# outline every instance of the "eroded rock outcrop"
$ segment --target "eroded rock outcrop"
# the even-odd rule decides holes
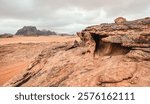
[[[149,50],[150,46],[150,17],[145,18],[132,21],[127,21],[125,18],[121,17],[117,17],[119,18],[115,19],[115,23],[102,24],[94,26],[88,27],[86,29],[79,33],[77,33],[80,38],[86,43],[89,44],[90,50],[93,54],[97,54],[108,55],[115,53],[114,52],[117,54],[127,54],[131,49],[133,54],[133,49],[134,50],[139,50],[145,52],[144,50]],[[118,53],[115,51],[119,51]],[[134,51],[136,53],[138,52]]]
[[[115,23],[106,24],[102,24],[94,26],[88,27],[77,35],[82,39],[82,42],[78,42],[76,41],[72,42],[54,43],[53,45],[49,44],[47,48],[43,49],[39,55],[34,59],[26,70],[20,74],[21,75],[16,76],[2,86],[63,86],[121,86],[150,86],[150,26],[150,18],[146,18],[132,21],[128,21],[124,18],[120,17],[115,19]]]

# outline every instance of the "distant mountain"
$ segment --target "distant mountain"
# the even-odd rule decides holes
[[[3,33],[5,34],[0,34],[0,38],[9,38],[13,37],[13,34],[7,33]]]
[[[32,35],[30,36],[34,35],[38,36],[41,35],[45,36],[50,35],[56,35],[56,33],[49,30],[39,30],[34,26],[24,26],[24,27],[18,30],[15,35],[23,35],[28,36]]]

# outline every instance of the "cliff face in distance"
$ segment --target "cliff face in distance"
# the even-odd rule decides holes
[[[149,17],[132,21],[127,21],[124,17],[120,17],[115,19],[115,23],[106,23],[94,26],[87,27],[87,28],[77,34],[82,41],[80,42],[74,41],[76,42],[55,43],[42,50],[40,54],[33,60],[26,70],[19,75],[13,78],[2,86],[101,86],[145,86],[150,86],[150,19]]]
[[[16,33],[16,35],[22,35],[29,36],[32,35],[30,36],[34,35],[32,36],[45,35],[56,35],[56,33],[49,30],[36,30],[38,29],[34,26],[24,26],[23,28],[19,29]]]

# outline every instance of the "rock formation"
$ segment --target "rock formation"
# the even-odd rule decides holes
[[[16,35],[28,35],[26,36],[31,35],[38,35],[36,36],[41,35],[56,35],[56,33],[54,32],[52,32],[48,30],[44,30],[40,31],[42,30],[36,30],[38,29],[34,26],[24,26],[23,28],[19,29],[16,33]]]
[[[117,17],[119,18],[115,19],[115,23],[103,24],[98,25],[94,26],[88,27],[84,30],[82,32],[78,33],[78,36],[87,44],[89,44],[90,50],[93,54],[106,55],[110,55],[114,53],[117,54],[126,54],[130,51],[132,50],[132,52],[136,54],[137,50],[145,52],[146,49],[148,51],[150,47],[150,19],[149,17],[142,19],[131,21],[126,21],[126,19],[122,17]],[[120,52],[116,53],[118,51]],[[150,56],[149,57],[146,58],[149,58]]]
[[[101,86],[99,87],[106,86],[150,86],[150,26],[150,19],[149,17],[132,21],[127,21],[124,17],[120,17],[115,19],[115,23],[107,23],[88,27],[82,31],[76,34],[81,38],[82,42],[76,42],[55,43],[42,50],[40,54],[33,60],[26,70],[19,75],[14,77],[8,82],[2,86]]]

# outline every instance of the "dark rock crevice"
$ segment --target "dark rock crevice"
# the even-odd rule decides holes
[[[105,55],[113,55],[111,56],[116,55],[123,55],[128,53],[131,49],[130,47],[125,47],[120,44],[121,43],[116,43],[104,42],[103,43],[102,38],[106,38],[108,36],[102,36],[95,34],[93,34],[91,35],[95,43],[95,47],[94,54],[102,56]]]

